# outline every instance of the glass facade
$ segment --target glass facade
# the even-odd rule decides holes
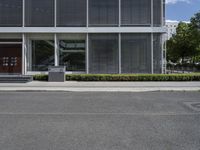
[[[32,67],[31,71],[48,71],[48,67],[50,66],[54,66],[54,41],[52,40],[32,40],[31,42],[32,58]]]
[[[151,0],[122,0],[121,3],[121,24],[124,26],[151,26]]]
[[[25,26],[32,27],[49,27],[54,26],[54,0],[25,0]]]
[[[27,69],[28,72],[47,72],[48,66],[57,65],[66,65],[66,71],[73,72],[101,73],[105,74],[126,73],[161,73],[163,65],[163,51],[162,34],[165,32],[163,28],[165,13],[165,0],[0,0],[0,33],[0,42],[5,44],[7,39],[11,40],[20,39],[19,44],[22,44],[22,51],[26,58],[27,63],[23,64]],[[24,27],[22,28],[4,28],[2,27]],[[42,28],[27,28],[29,27],[44,27]],[[141,33],[134,27],[139,27]],[[153,27],[161,27],[159,28],[152,28]],[[53,27],[51,28],[44,28],[46,27]]]
[[[29,0],[25,0],[25,26],[30,27],[52,27],[56,26],[61,27],[87,27],[87,0]],[[151,0],[121,0],[121,13],[119,18],[119,0],[88,0],[88,26],[95,26],[99,27],[104,26],[118,26],[120,21],[122,26],[151,26]],[[11,27],[17,27],[22,26],[23,10],[23,0],[0,0],[0,26]],[[156,28],[162,26],[162,20],[165,16],[165,0],[153,0],[153,23]],[[56,10],[54,9],[56,4]],[[121,17],[121,21],[119,20]]]
[[[0,0],[0,27],[18,27],[22,26],[22,10],[23,12],[22,5],[22,0]]]
[[[119,23],[119,1],[117,0],[89,0],[89,26],[117,26]]]
[[[122,34],[121,38],[122,38],[121,48],[122,72],[123,73],[151,73],[151,35],[149,34]]]
[[[160,9],[164,6],[162,6],[162,1],[160,0],[153,0],[153,24],[155,27],[159,27],[162,26],[162,17],[163,17],[161,12],[162,10]]]
[[[59,40],[59,65],[64,66],[66,66],[66,71],[85,71],[86,64],[85,61],[85,50],[86,46],[85,44],[85,40]]]
[[[119,71],[119,55],[118,38],[118,34],[90,34],[89,37],[89,73],[108,73],[112,74],[120,72]]]
[[[87,3],[86,5],[86,0],[57,0],[57,26],[63,27],[67,27],[74,26],[72,27],[81,26],[86,26],[86,9]]]

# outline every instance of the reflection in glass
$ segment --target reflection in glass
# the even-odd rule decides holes
[[[64,66],[66,66],[66,70],[69,71],[85,71],[85,40],[60,40],[59,43],[59,65]]]
[[[32,40],[32,71],[47,71],[49,66],[53,66],[54,64],[54,41],[52,40]]]

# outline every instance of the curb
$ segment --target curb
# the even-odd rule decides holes
[[[193,88],[189,87],[191,88],[64,88],[60,89],[48,88],[49,89],[35,88],[29,89],[21,88],[17,89],[13,87],[14,88],[10,88],[10,87],[8,88],[0,89],[0,92],[200,92],[200,88],[199,87]]]

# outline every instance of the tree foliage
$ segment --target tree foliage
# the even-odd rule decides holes
[[[196,14],[191,19],[191,23],[188,23],[180,22],[177,28],[177,32],[176,35],[175,35],[167,41],[167,60],[176,63],[180,61],[182,61],[182,63],[185,63],[185,60],[191,60],[193,63],[200,60],[198,60],[194,58],[199,58],[200,54],[200,12]]]

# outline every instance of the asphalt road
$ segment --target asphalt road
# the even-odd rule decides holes
[[[200,92],[157,92],[135,93],[110,93],[92,92],[86,93],[76,92],[53,92],[49,93],[35,92],[30,93],[10,92],[5,93],[1,92],[0,95],[0,150],[200,150]]]

